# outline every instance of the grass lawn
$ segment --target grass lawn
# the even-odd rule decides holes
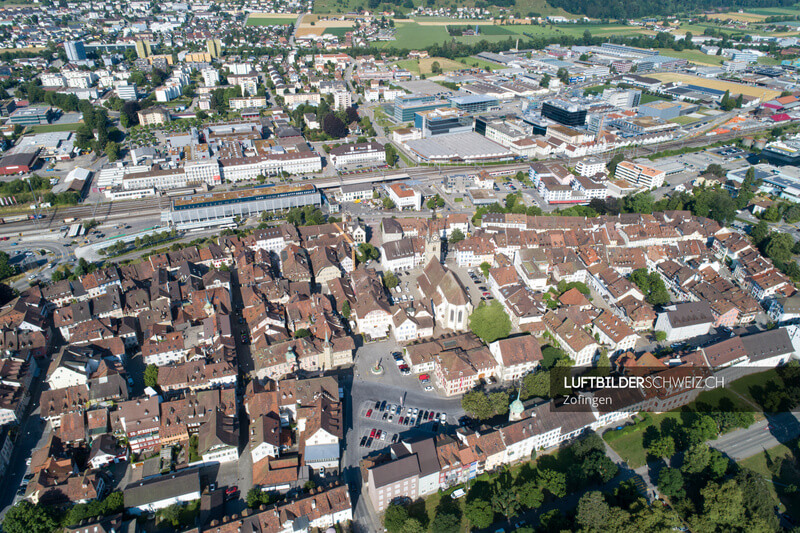
[[[669,120],[669,122],[675,123],[681,125],[690,124],[698,121],[702,119],[689,116],[680,116]]]
[[[288,25],[296,23],[296,18],[288,18],[266,17],[255,17],[251,15],[248,18],[246,22],[246,26],[261,26],[284,25]]]
[[[746,9],[745,12],[768,16],[792,15],[796,15],[800,14],[800,9],[792,8],[776,8],[766,8]]]
[[[607,83],[603,85],[598,85],[589,87],[584,90],[584,95],[601,94],[604,90],[613,87]]]
[[[659,96],[648,94],[644,94],[644,92],[641,96],[640,103],[647,103],[657,101],[670,101],[670,99],[661,97]]]
[[[783,485],[797,484],[798,474],[795,463],[798,440],[796,439],[784,445],[779,445],[763,452],[738,462],[740,466],[750,469],[764,476],[767,481],[768,493],[777,504],[781,502],[791,517],[797,517],[800,512],[800,493],[788,494]],[[770,470],[769,465],[781,459],[785,460],[776,478]],[[773,481],[780,484],[776,485]]]
[[[455,59],[462,63],[464,67],[470,67],[487,69],[495,70],[499,70],[508,68],[506,66],[473,56],[467,57],[459,57]]]
[[[610,430],[606,431],[602,436],[605,441],[626,461],[631,468],[636,468],[646,464],[647,456],[643,441],[646,427],[654,426],[660,429],[662,423],[667,419],[674,419],[680,421],[680,417],[681,413],[673,411],[670,412],[655,415],[651,415],[644,420],[639,422],[634,426],[629,426],[620,431]]]
[[[674,57],[687,60],[693,63],[716,66],[717,65],[721,65],[726,58],[721,56],[707,55],[698,50],[688,50],[678,51],[668,48],[661,48],[660,51],[661,55]]]
[[[82,124],[82,122],[76,122],[78,123],[62,124],[45,124],[39,125],[29,126],[27,132],[32,133],[46,133],[51,132],[74,131],[78,129]]]
[[[762,56],[757,58],[757,63],[761,65],[771,66],[778,65],[780,64],[780,60],[777,59],[772,57],[766,56]]]
[[[764,389],[768,383],[774,381],[782,385],[782,381],[775,369],[769,370],[741,378],[731,383],[730,388],[748,399],[756,403],[755,398],[759,396],[759,390]]]

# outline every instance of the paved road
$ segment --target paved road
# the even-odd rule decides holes
[[[760,453],[765,450],[786,442],[800,435],[800,413],[794,412],[767,415],[767,419],[757,422],[745,429],[741,429],[728,433],[709,443],[713,447],[737,461]]]

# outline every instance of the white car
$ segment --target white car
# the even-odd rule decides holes
[[[446,413],[441,413],[440,417],[440,421],[441,423],[445,423],[447,419],[447,417]]]
[[[426,386],[424,390],[427,391],[432,391],[433,389],[434,388],[430,385]]]

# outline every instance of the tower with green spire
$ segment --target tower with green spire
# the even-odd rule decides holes
[[[520,398],[522,386],[522,382],[520,382],[520,386],[518,388],[518,393],[516,399],[510,403],[509,408],[509,422],[517,421],[521,420],[524,410],[524,406]]]

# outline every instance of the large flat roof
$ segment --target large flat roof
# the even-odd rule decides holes
[[[181,197],[173,201],[173,205],[177,208],[184,208],[201,205],[213,202],[220,202],[241,201],[262,196],[277,196],[282,194],[293,193],[311,192],[317,189],[315,186],[310,184],[302,184],[298,185],[267,186],[213,193],[207,193],[189,196]]]
[[[467,132],[448,135],[443,135],[431,138],[407,141],[408,148],[426,159],[437,158],[452,158],[471,159],[513,156],[512,152],[499,144],[492,141],[475,132]]]

